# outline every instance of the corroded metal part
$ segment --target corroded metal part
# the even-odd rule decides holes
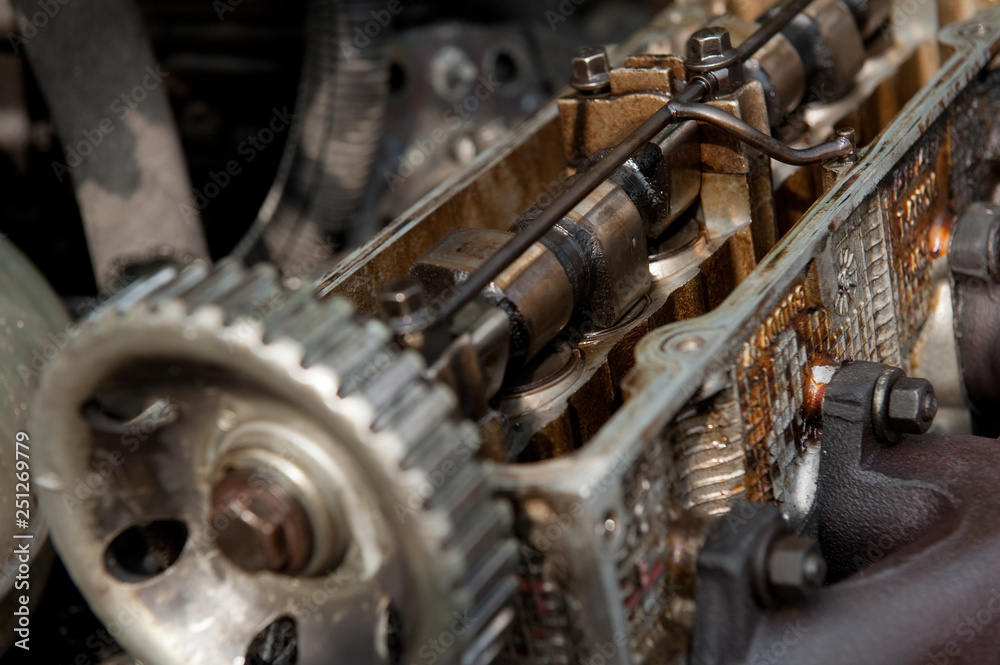
[[[931,308],[931,237],[938,216],[967,207],[974,199],[962,147],[978,126],[993,124],[991,105],[980,102],[997,94],[995,75],[976,79],[996,48],[999,17],[993,12],[983,15],[976,25],[947,29],[942,40],[956,51],[923,95],[910,106],[821,199],[721,308],[693,322],[666,327],[648,336],[639,344],[637,368],[628,381],[630,394],[662,397],[663,388],[678,402],[705,393],[703,376],[722,375],[722,390],[711,402],[730,399],[728,390],[736,390],[744,438],[738,443],[746,455],[738,461],[746,475],[742,486],[749,498],[782,502],[789,473],[805,452],[799,443],[805,433],[799,410],[803,407],[802,372],[820,354],[835,360],[870,358],[907,368],[915,339]],[[647,401],[633,399],[623,411],[630,412]],[[979,112],[968,113],[973,99]]]
[[[879,440],[873,428],[875,398],[881,378],[895,369],[878,363],[854,362],[841,367],[829,383],[823,410],[821,493],[811,520],[828,564],[827,584],[808,602],[775,611],[754,601],[743,574],[753,567],[752,543],[781,515],[771,506],[742,502],[734,507],[732,519],[720,520],[708,536],[698,568],[697,613],[692,661],[712,665],[746,665],[776,658],[830,665],[850,660],[861,665],[907,665],[930,662],[976,665],[994,661],[1000,645],[1000,631],[989,618],[1000,599],[993,582],[1000,574],[995,556],[997,533],[993,526],[1000,515],[993,488],[999,450],[994,439],[964,435],[908,436],[895,445]],[[905,641],[886,637],[905,633]],[[964,617],[956,629],[954,617]]]
[[[481,155],[474,163],[423,199],[320,280],[317,290],[322,298],[335,293],[349,299],[362,312],[377,312],[377,298],[370,286],[406,276],[410,265],[455,228],[487,228],[504,232],[533,204],[556,196],[563,189],[562,176],[569,165],[561,147],[562,135],[556,102],[551,102],[513,132],[507,140]],[[665,12],[655,23],[621,45],[610,54],[612,66],[620,65],[628,54],[672,40],[684,41],[697,24],[671,21]],[[697,3],[685,8],[696,17],[693,21],[704,21],[705,7]]]
[[[504,436],[521,455],[518,462],[492,466],[493,482],[517,505],[522,584],[508,662],[572,661],[606,653],[605,644],[619,644],[609,663],[647,662],[682,657],[692,619],[690,589],[659,567],[666,543],[687,517],[710,520],[745,495],[774,502],[796,526],[812,506],[820,458],[816,420],[831,372],[842,359],[871,357],[905,365],[928,313],[923,234],[945,212],[944,200],[972,201],[972,194],[947,191],[949,162],[964,170],[972,161],[950,134],[987,122],[987,101],[972,109],[970,100],[992,89],[987,81],[971,84],[995,49],[988,33],[945,38],[945,50],[953,56],[926,90],[856,162],[803,170],[773,196],[778,217],[769,236],[752,227],[749,188],[771,183],[747,177],[747,162],[716,134],[713,140],[699,127],[700,162],[715,164],[698,185],[703,205],[736,192],[749,203],[739,214],[718,214],[711,226],[694,210],[694,234],[686,217],[650,246],[654,282],[644,300],[608,330],[579,329],[567,337],[575,353],[549,367],[540,365],[499,395],[499,408],[510,424]],[[446,234],[448,225],[505,230],[512,209],[535,202],[519,198],[529,184],[525,168],[556,167],[536,185],[542,194],[562,168],[548,161],[554,148],[567,160],[567,128],[533,126],[451,188],[441,190],[319,285],[322,292],[369,298],[366,281],[416,258],[415,245],[429,246]],[[858,137],[863,146],[885,127],[934,69],[906,70],[912,43],[861,75],[845,102],[822,106],[822,120],[864,117]],[[640,80],[674,81],[668,59],[633,59],[633,72],[611,69],[612,96],[586,102],[595,109],[610,105],[618,85],[634,85],[636,105],[655,105],[655,95],[640,95]],[[766,129],[769,121],[764,97],[758,93],[752,125]],[[891,90],[894,97],[886,115],[869,115]],[[903,67],[911,79],[886,84],[888,72]],[[612,113],[601,111],[609,133],[629,130],[611,125]],[[512,186],[512,197],[494,199],[500,186]],[[728,186],[704,181],[730,175]],[[657,330],[657,325],[706,316]],[[824,190],[828,191],[803,219],[803,214]]]
[[[417,353],[399,347],[383,323],[357,320],[350,305],[338,299],[317,303],[309,287],[284,288],[270,265],[248,270],[226,261],[211,272],[197,264],[179,272],[169,267],[127,288],[81,324],[72,341],[45,370],[31,428],[49,444],[37,453],[39,494],[69,572],[98,615],[110,622],[126,603],[135,618],[120,640],[135,657],[157,664],[261,662],[260,645],[280,637],[300,665],[328,662],[331,649],[351,663],[394,663],[415,660],[422,647],[447,632],[453,639],[441,662],[489,660],[513,614],[507,604],[513,585],[509,509],[492,499],[480,468],[471,463],[480,442],[474,425],[460,417],[453,392],[421,376],[425,365]],[[454,612],[464,617],[461,629],[455,628]]]
[[[817,456],[812,454],[808,422],[801,416],[806,396],[805,373],[822,359],[871,358],[906,367],[913,342],[930,309],[929,236],[936,217],[951,206],[959,210],[975,200],[973,192],[945,186],[951,172],[968,168],[961,152],[982,125],[992,125],[997,84],[995,73],[978,79],[1000,43],[1000,16],[994,10],[969,27],[948,29],[942,38],[955,52],[932,83],[844,175],[721,306],[703,317],[655,330],[638,343],[636,366],[625,383],[626,403],[572,461],[551,462],[551,476],[534,469],[524,486],[517,468],[498,469],[508,486],[532,494],[561,481],[559,469],[570,479],[564,486],[568,496],[581,497],[572,487],[596,478],[625,487],[599,495],[604,509],[625,492],[627,473],[665,455],[679,461],[678,476],[665,501],[679,493],[684,506],[699,512],[722,513],[739,497],[775,502],[789,512],[808,511],[811,501],[789,501],[815,487]],[[592,580],[588,567],[602,564],[573,557],[566,565]],[[621,592],[609,588],[604,600],[589,595],[585,604],[604,605]],[[986,178],[975,187],[989,187]]]

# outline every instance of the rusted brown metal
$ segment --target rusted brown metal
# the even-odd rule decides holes
[[[212,524],[223,520],[231,526],[219,533],[218,546],[235,563],[248,572],[264,570],[293,574],[301,569],[308,561],[312,551],[312,531],[305,511],[301,504],[278,483],[268,478],[269,473],[251,469],[239,469],[229,473],[213,490],[209,519]]]
[[[583,361],[533,389],[554,391],[531,411],[506,411],[505,443],[524,447],[522,458],[490,468],[496,486],[517,505],[522,553],[518,622],[510,662],[543,662],[557,642],[559,657],[585,659],[618,632],[629,637],[614,659],[617,665],[684,642],[675,629],[691,607],[656,566],[678,518],[671,505],[700,517],[719,515],[747,494],[779,504],[794,522],[810,508],[809,481],[818,465],[820,438],[814,416],[823,404],[823,370],[847,357],[904,357],[928,313],[930,280],[920,244],[944,213],[944,201],[971,200],[971,193],[950,194],[949,164],[974,162],[949,139],[948,123],[960,123],[960,132],[989,124],[986,100],[973,108],[971,98],[991,99],[987,83],[969,84],[990,58],[994,47],[990,33],[947,37],[946,48],[956,55],[939,77],[856,164],[803,169],[798,188],[779,188],[773,202],[782,222],[774,223],[770,241],[750,224],[753,211],[715,218],[731,225],[707,225],[703,210],[691,210],[651,246],[654,282],[644,303],[607,332],[578,329],[569,338]],[[869,142],[895,114],[916,80],[888,82],[892,71],[909,70],[913,45],[888,48],[889,58],[876,62],[842,103],[808,109],[799,136],[807,145],[824,141],[845,116],[864,119],[857,136]],[[698,139],[717,165],[700,182],[701,205],[732,195],[751,202],[747,155],[735,155],[718,131],[701,126]],[[324,286],[324,292],[361,290],[362,268],[421,235],[439,233],[446,219],[431,216],[388,234]],[[635,72],[611,71],[612,97],[590,100],[589,105],[610,105],[617,81],[670,78],[668,59],[647,55],[633,60]],[[457,226],[480,227],[492,202],[484,199],[481,206],[449,219]],[[765,104],[745,108],[740,100],[741,118],[766,129]],[[557,127],[547,135],[566,167],[565,136]],[[609,375],[613,406],[607,411],[588,403],[585,394],[607,399]],[[897,283],[899,270],[915,265],[914,281]],[[915,209],[914,224],[891,229]],[[773,170],[777,183],[789,181],[789,171]],[[938,173],[932,186],[923,186],[928,170]],[[495,219],[492,228],[504,230],[509,219]],[[536,499],[547,506],[545,511],[527,509]],[[885,102],[891,111],[872,113]],[[678,326],[656,327],[693,317]],[[743,87],[760,91],[758,81]],[[928,191],[934,204],[924,209]]]

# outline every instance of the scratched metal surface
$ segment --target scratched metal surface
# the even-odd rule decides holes
[[[690,608],[669,574],[655,566],[666,554],[671,507],[678,504],[705,514],[719,514],[741,495],[791,505],[798,469],[812,464],[810,439],[818,435],[807,423],[808,367],[852,359],[876,360],[907,367],[912,347],[931,306],[930,263],[941,247],[949,223],[974,199],[985,197],[987,153],[996,149],[992,137],[1000,79],[986,67],[1000,48],[1000,10],[991,9],[971,23],[946,29],[940,40],[953,51],[933,80],[903,111],[722,305],[702,317],[654,330],[637,345],[636,367],[626,381],[627,402],[588,444],[569,457],[528,465],[501,465],[492,471],[498,486],[524,504],[533,503],[521,535],[534,566],[545,571],[545,598],[558,598],[558,605],[540,605],[582,648],[571,657],[586,659],[601,654],[607,663],[669,662],[672,653],[663,647],[685,629]],[[605,526],[610,519],[616,524],[610,535]]]

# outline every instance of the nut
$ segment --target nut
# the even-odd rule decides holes
[[[730,35],[727,29],[719,26],[713,26],[698,30],[690,38],[687,43],[686,62],[697,65],[709,65],[715,62],[720,62],[730,55],[732,48]]]
[[[767,576],[770,589],[775,597],[786,602],[800,602],[805,600],[821,587],[826,575],[826,562],[816,542],[810,539],[788,534],[781,536],[774,542],[767,561]]]
[[[744,78],[743,65],[739,61],[737,52],[732,46],[729,31],[721,26],[711,26],[695,32],[688,40],[686,50],[685,67],[689,81],[701,78],[713,91],[728,94],[743,84]]]
[[[247,469],[238,469],[229,473],[214,489],[209,519],[212,526],[219,531],[217,546],[229,559],[248,572],[267,570],[274,572],[294,573],[305,566],[312,551],[312,531],[306,514],[301,504],[265,472]]]
[[[925,379],[909,377],[899,378],[892,387],[889,397],[887,414],[889,422],[892,428],[901,433],[920,434],[927,432],[931,425],[937,412],[938,405],[932,384]]]
[[[578,49],[572,58],[572,76],[569,84],[578,91],[591,94],[607,91],[610,87],[610,64],[606,48],[598,46],[591,46]]]

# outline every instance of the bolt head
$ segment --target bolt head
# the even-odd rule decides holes
[[[710,64],[715,61],[727,58],[731,55],[732,47],[729,31],[721,26],[713,26],[698,30],[690,38],[687,43],[686,62],[693,64]]]
[[[927,432],[931,425],[937,412],[938,405],[932,384],[925,379],[910,377],[899,378],[892,387],[889,397],[887,415],[890,425],[899,433],[920,434]]]
[[[267,570],[275,572],[295,572],[306,564],[312,549],[310,524],[301,504],[263,471],[241,469],[230,472],[214,489],[209,519],[212,526],[218,530],[217,546],[229,559],[248,572]]]
[[[588,46],[577,50],[572,59],[572,76],[570,82],[571,86],[580,91],[589,92],[599,91],[608,87],[610,83],[610,63],[606,49],[599,46]]]
[[[767,564],[768,581],[772,591],[776,597],[787,602],[800,602],[808,598],[821,587],[826,575],[826,562],[816,542],[810,539],[789,534],[779,537],[774,544],[768,557]]]
[[[687,42],[685,65],[686,74],[689,79],[703,79],[709,86],[714,94],[729,94],[741,86],[744,81],[743,65],[739,62],[737,52],[732,46],[729,31],[720,26],[713,26],[696,31]]]

